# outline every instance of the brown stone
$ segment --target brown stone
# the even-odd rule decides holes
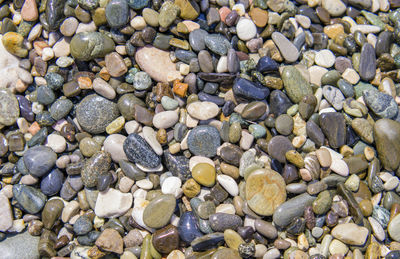
[[[37,5],[35,0],[25,0],[25,2],[22,7],[21,12],[22,19],[25,21],[34,21],[38,19],[38,12]]]
[[[122,254],[123,252],[123,240],[119,233],[115,230],[111,228],[106,228],[101,234],[98,239],[97,239],[95,244],[101,249],[108,252],[113,252],[118,254]]]
[[[128,70],[126,65],[124,61],[120,55],[116,52],[113,52],[107,55],[106,54],[105,61],[106,67],[110,75],[114,77],[118,77],[124,75],[127,71]]]
[[[177,249],[179,244],[179,235],[178,230],[175,226],[171,225],[169,225],[165,227],[156,231],[153,235],[152,239],[152,243],[155,249],[159,252],[164,254],[168,254],[169,253],[173,250]]]

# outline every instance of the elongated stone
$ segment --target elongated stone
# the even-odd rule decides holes
[[[73,37],[70,43],[70,47],[71,55],[78,60],[87,61],[91,60],[95,58],[101,58],[115,49],[115,45],[113,40],[107,36],[99,32],[80,32]]]

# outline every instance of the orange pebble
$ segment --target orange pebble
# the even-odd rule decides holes
[[[187,92],[188,86],[188,84],[179,82],[180,81],[176,80],[173,83],[173,92],[180,97],[185,97]]]
[[[32,123],[28,130],[30,134],[31,132],[32,136],[36,134],[40,129],[40,125],[35,121],[36,122]]]
[[[111,77],[106,67],[104,67],[100,70],[99,75],[103,80],[108,81],[110,78]]]
[[[37,54],[40,56],[42,55],[42,50],[47,47],[49,47],[49,45],[44,41],[36,41],[33,43],[34,49],[35,49]]]
[[[78,84],[81,89],[92,89],[92,80],[88,77],[79,77],[78,80]]]
[[[223,7],[219,9],[220,18],[222,22],[225,22],[225,20],[228,14],[232,12],[231,11],[228,7]]]

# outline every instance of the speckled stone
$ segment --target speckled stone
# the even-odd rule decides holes
[[[109,124],[119,116],[119,112],[117,104],[108,100],[107,99],[95,94],[93,94],[86,97],[77,105],[76,112],[76,117],[80,126],[86,131],[90,133],[96,134],[105,132],[107,125]]]
[[[71,39],[70,46],[71,55],[78,60],[87,61],[91,60],[91,59],[103,57],[115,49],[115,45],[113,40],[103,34],[99,32],[80,32]]]
[[[206,125],[201,125],[203,126],[198,126],[191,130],[188,137],[187,141],[190,152],[196,155],[201,156],[212,157],[216,155],[217,149],[220,145],[220,138],[219,131],[215,127]]]
[[[0,91],[0,104],[1,102],[0,111],[0,123],[7,126],[13,125],[16,121],[20,114],[20,112],[19,103],[16,97],[10,91],[3,89],[1,90]]]
[[[312,90],[310,85],[302,75],[300,71],[293,66],[286,66],[283,70],[282,74],[282,78],[284,85],[284,87],[287,92],[288,97],[293,101],[293,102],[298,103],[301,101],[304,96],[308,95],[313,94]]]
[[[83,167],[81,174],[82,179],[83,183],[86,187],[93,187],[97,186],[100,174],[101,175],[103,175],[107,173],[110,168],[111,164],[111,157],[109,153],[103,151],[99,151],[86,161]]]
[[[39,190],[31,186],[21,185],[22,184],[17,184],[12,187],[14,197],[23,210],[31,214],[35,214],[41,211],[45,204],[46,200],[46,195],[45,195]]]
[[[161,161],[160,157],[155,153],[151,147],[142,137],[135,133],[129,134],[124,142],[123,147],[125,153],[128,159],[133,162],[137,163],[145,167],[154,168],[160,165]]]

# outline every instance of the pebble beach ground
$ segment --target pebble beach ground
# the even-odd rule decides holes
[[[279,258],[290,259],[400,259],[400,0],[58,0],[0,0],[0,259],[70,258],[75,259],[235,259],[246,258],[269,259]]]

